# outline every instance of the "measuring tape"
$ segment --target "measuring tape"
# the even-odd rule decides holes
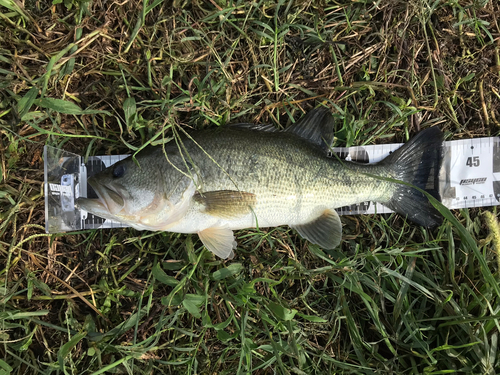
[[[56,233],[87,229],[128,227],[127,225],[98,217],[75,207],[74,203],[78,197],[98,198],[87,183],[88,178],[129,155],[89,157],[85,164],[83,157],[46,145],[44,149],[45,171],[45,212],[47,233]],[[500,136],[444,142],[444,156],[440,176],[440,191],[443,205],[451,209],[500,205]],[[401,144],[379,145],[358,146],[347,148],[333,148],[332,151],[343,160],[370,163],[378,162],[403,145]],[[371,202],[363,202],[359,204],[338,208],[337,212],[342,215],[388,213],[393,212],[382,204]]]
[[[444,162],[449,164],[442,165],[445,172],[442,191],[443,204],[452,209],[461,208],[491,206],[499,204],[500,198],[500,137],[491,137],[447,142],[447,152],[451,154],[448,158],[445,157]]]
[[[483,138],[449,141],[444,142],[444,156],[439,178],[440,192],[443,205],[451,209],[493,206],[500,204],[500,137]],[[345,160],[372,163],[378,162],[403,145],[401,144],[388,144],[386,145],[378,145],[358,146],[347,148],[333,148],[333,152]],[[346,215],[389,213],[393,211],[379,203],[369,202],[362,203],[337,209],[339,214]]]

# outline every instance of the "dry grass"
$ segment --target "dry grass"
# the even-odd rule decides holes
[[[492,284],[499,283],[497,266],[480,210],[453,212],[475,242],[464,241],[457,226],[448,221],[432,233],[404,222],[396,216],[345,218],[345,240],[341,251],[326,253],[302,241],[288,228],[240,232],[237,258],[227,265],[211,257],[194,237],[167,233],[141,233],[129,229],[50,235],[44,234],[43,170],[42,150],[45,143],[83,155],[118,154],[168,132],[171,124],[197,128],[214,127],[232,122],[275,123],[285,127],[320,102],[327,104],[338,119],[338,145],[399,142],[428,125],[438,125],[450,139],[498,135],[500,114],[500,5],[495,1],[456,0],[428,2],[424,0],[258,2],[213,0],[129,1],[124,2],[64,0],[60,3],[0,0],[0,252],[3,264],[0,281],[3,307],[0,313],[0,374],[43,373],[257,373],[492,373],[499,365],[498,341],[500,298]]]

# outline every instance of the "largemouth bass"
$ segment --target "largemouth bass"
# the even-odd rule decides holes
[[[425,190],[438,199],[437,178],[441,163],[443,150],[443,136],[436,126],[425,130],[378,164],[364,164],[340,160],[327,154],[333,139],[334,119],[326,109],[315,109],[286,131],[276,131],[268,127],[235,126],[196,132],[175,139],[165,145],[146,148],[137,154],[134,161],[132,157],[123,160],[90,178],[88,182],[97,193],[98,199],[78,199],[78,206],[93,214],[127,224],[139,230],[166,231],[182,233],[197,233],[206,248],[223,259],[231,258],[236,245],[233,230],[258,227],[262,228],[288,225],[293,228],[304,238],[326,249],[333,249],[341,243],[342,225],[335,208],[368,201],[379,202],[422,226],[433,227],[442,221],[441,215],[430,203],[425,195],[411,186]]]

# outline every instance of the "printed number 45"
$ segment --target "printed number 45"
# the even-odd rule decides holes
[[[473,156],[475,157],[468,157],[466,163],[467,166],[472,167],[478,167],[480,164],[480,160],[478,156]]]

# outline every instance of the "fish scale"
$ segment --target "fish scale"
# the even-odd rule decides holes
[[[380,195],[392,195],[392,189],[388,182],[364,175],[365,170],[388,177],[388,173],[380,168],[339,161],[328,157],[315,146],[293,134],[235,130],[231,129],[223,132],[204,132],[196,135],[195,139],[200,148],[191,143],[186,148],[201,172],[202,189],[206,191],[229,190],[238,190],[256,194],[257,200],[253,217],[247,217],[240,228],[255,226],[255,216],[263,226],[293,225],[308,217],[316,207],[333,208],[356,203],[367,199],[378,200]],[[246,155],[254,153],[253,165],[249,165]],[[218,165],[211,161],[201,149],[205,151],[218,162]],[[250,170],[259,170],[253,175],[246,172]]]
[[[310,241],[326,248],[335,248],[341,242],[341,223],[335,208],[367,201],[379,202],[419,224],[429,226],[438,224],[441,218],[426,196],[412,186],[416,186],[439,198],[435,185],[442,158],[442,135],[438,128],[427,129],[379,163],[368,165],[328,157],[328,148],[333,138],[334,118],[322,108],[311,112],[285,132],[241,126],[194,132],[162,147],[149,147],[137,154],[135,160],[127,158],[90,178],[89,183],[97,193],[98,199],[78,199],[78,206],[98,216],[129,224],[137,229],[160,230],[183,233],[197,233],[208,249],[224,258],[231,257],[236,246],[232,230],[245,228],[289,225]]]

